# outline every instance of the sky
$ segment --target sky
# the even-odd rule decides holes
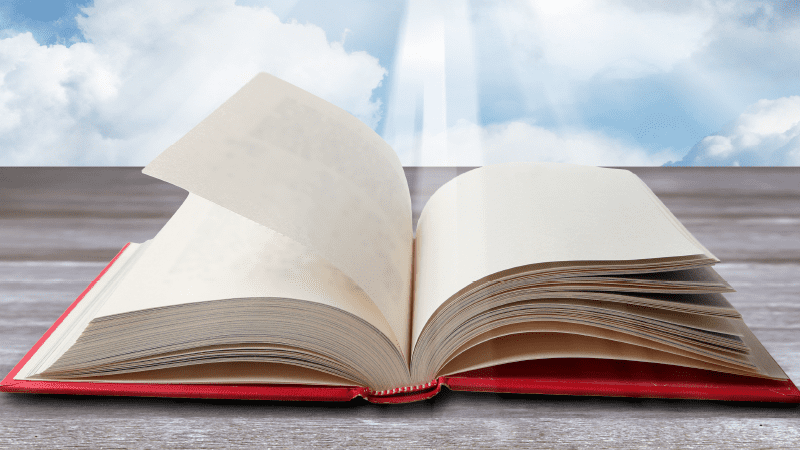
[[[472,166],[511,161],[547,161],[610,166],[687,165],[800,165],[800,7],[796,0],[562,0],[558,2],[526,0],[348,0],[333,2],[305,0],[79,0],[0,0],[0,166],[83,165],[144,165],[186,133],[260,71],[271,73],[339,106],[366,123],[392,145],[404,165]]]

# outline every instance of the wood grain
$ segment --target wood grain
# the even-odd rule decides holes
[[[301,447],[364,448],[645,448],[797,448],[800,441],[800,407],[716,402],[502,395],[444,392],[430,401],[401,406],[380,406],[363,403],[321,404],[23,395],[0,394],[0,448],[162,448]],[[140,242],[153,236],[183,201],[186,192],[140,174],[139,168],[0,168],[0,373],[5,375],[115,253],[128,241]],[[800,168],[633,168],[702,243],[724,261],[716,267],[738,292],[727,295],[751,328],[793,380],[800,381]],[[443,183],[470,168],[406,168],[415,220],[430,195]]]

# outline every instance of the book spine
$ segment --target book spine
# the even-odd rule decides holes
[[[427,383],[414,386],[407,386],[381,391],[374,391],[367,389],[361,394],[368,402],[379,404],[392,404],[407,403],[429,399],[440,392],[443,384],[444,377],[440,377]]]

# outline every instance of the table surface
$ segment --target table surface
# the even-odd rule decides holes
[[[342,404],[28,395],[0,393],[0,448],[204,448],[310,446],[346,447],[561,448],[719,447],[790,448],[800,447],[800,407],[726,402],[482,394],[445,392],[428,401],[404,405],[374,405],[359,401]],[[141,242],[154,236],[186,197],[185,191],[142,175],[139,168],[0,168],[0,377],[5,375],[126,242]],[[793,380],[800,379],[800,168],[655,168],[630,168],[642,178],[683,223],[722,263],[715,267],[738,292],[726,295],[761,341]],[[407,168],[415,221],[428,198],[440,185],[469,168]]]

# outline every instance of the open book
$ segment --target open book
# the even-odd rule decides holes
[[[429,199],[413,231],[410,192],[398,157],[386,142],[350,114],[300,89],[267,74],[260,74],[144,169],[145,173],[186,189],[190,195],[152,241],[128,245],[1,384],[5,391],[318,399],[347,399],[359,395],[374,401],[410,401],[431,396],[444,384],[464,389],[516,392],[573,393],[799,401],[798,391],[722,295],[732,289],[711,267],[718,261],[681,224],[640,179],[628,171],[550,163],[509,163],[478,168],[449,181]]]

